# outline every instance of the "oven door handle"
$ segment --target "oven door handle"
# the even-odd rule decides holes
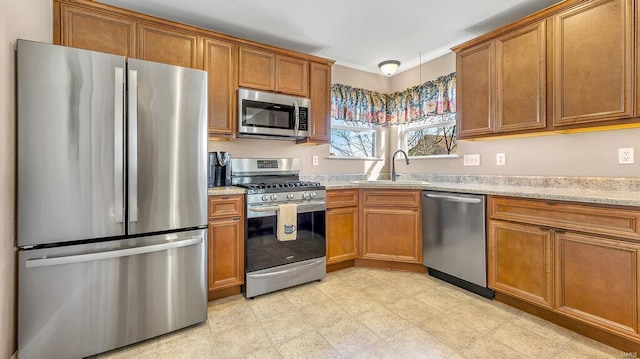
[[[309,209],[309,208],[313,209],[324,210],[326,209],[326,202],[309,202],[303,203],[297,205],[298,210],[302,210],[304,211]],[[255,207],[248,207],[249,211],[261,213],[262,212],[273,212],[278,210],[280,208],[277,206],[257,206]]]
[[[288,269],[274,272],[258,274],[248,274],[246,275],[252,278],[262,278],[276,276],[288,273],[290,273],[302,270],[325,262],[324,258],[301,266],[295,267]]]

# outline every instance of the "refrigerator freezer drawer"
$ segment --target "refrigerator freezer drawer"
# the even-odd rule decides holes
[[[78,358],[93,355],[153,337],[206,320],[206,229],[90,244],[33,250],[20,250],[19,255],[19,305],[18,346],[20,358]]]

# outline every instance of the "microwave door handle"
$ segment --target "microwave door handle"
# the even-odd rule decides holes
[[[294,131],[297,135],[297,133],[299,129],[299,107],[297,102],[295,100],[294,103],[294,116],[295,120],[294,127]]]

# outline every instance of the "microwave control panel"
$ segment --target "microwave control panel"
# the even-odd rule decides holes
[[[299,110],[299,130],[302,131],[307,131],[309,130],[308,125],[308,108],[304,107],[300,107]]]

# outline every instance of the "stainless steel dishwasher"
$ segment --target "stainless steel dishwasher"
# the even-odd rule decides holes
[[[423,228],[423,261],[430,275],[438,278],[488,298],[493,298],[495,292],[487,287],[485,204],[485,195],[427,191],[423,191],[422,198]]]

